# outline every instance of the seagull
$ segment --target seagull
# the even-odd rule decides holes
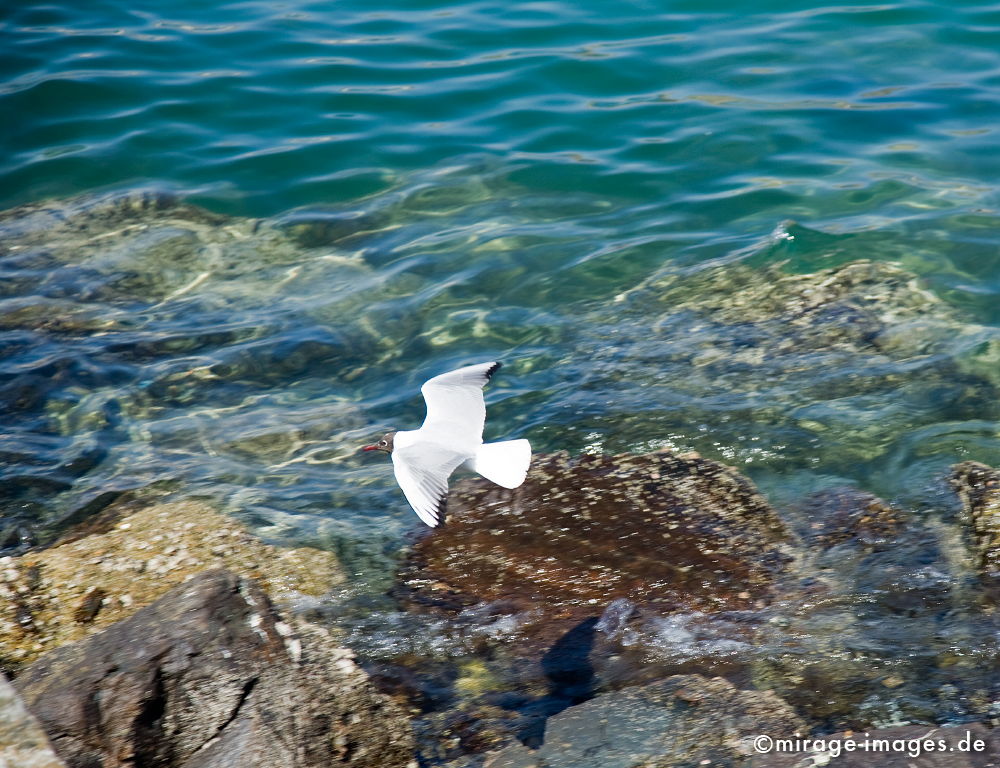
[[[484,444],[482,438],[485,420],[485,406],[482,389],[502,364],[494,361],[468,366],[430,378],[421,388],[427,412],[424,422],[418,430],[389,432],[376,444],[363,446],[363,451],[382,451],[389,454],[393,462],[395,477],[407,500],[420,519],[429,526],[436,527],[441,520],[448,491],[448,478],[457,467],[465,466],[504,488],[516,488],[524,482],[531,458],[531,445],[525,438]]]

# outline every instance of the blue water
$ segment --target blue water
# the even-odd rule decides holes
[[[357,2],[106,3],[46,4],[7,11],[2,71],[5,145],[0,202],[6,205],[103,186],[153,182],[179,187],[214,209],[269,216],[299,205],[349,203],[397,188],[411,173],[486,160],[502,163],[510,180],[531,189],[610,196],[619,205],[642,208],[641,222],[688,243],[718,237],[720,228],[744,236],[788,216],[847,227],[911,220],[931,207],[988,206],[1000,165],[995,152],[1000,11],[995,4],[934,2],[816,7],[813,3],[660,3],[384,4],[378,10]],[[636,222],[620,221],[619,233],[637,230]]]
[[[902,265],[974,332],[945,356],[967,357],[1000,321],[996,128],[1000,121],[1000,5],[921,3],[816,7],[808,3],[728,4],[406,4],[374,10],[363,3],[101,3],[96,6],[38,5],[7,11],[0,105],[4,113],[0,203],[3,207],[88,193],[142,189],[170,190],[218,214],[269,217],[280,224],[325,221],[336,253],[358,259],[359,271],[315,270],[303,296],[264,289],[252,262],[225,315],[245,338],[358,333],[359,315],[380,338],[377,351],[356,342],[349,367],[366,373],[344,381],[335,355],[321,371],[304,366],[259,388],[275,398],[315,376],[307,402],[328,390],[358,407],[359,432],[419,420],[418,382],[452,364],[495,357],[515,362],[494,397],[496,434],[527,434],[545,449],[632,448],[663,441],[749,462],[738,443],[765,440],[756,466],[802,451],[801,435],[754,435],[754,423],[717,415],[755,405],[747,399],[688,410],[718,392],[657,393],[656,414],[635,424],[622,414],[651,407],[644,355],[670,357],[668,347],[642,350],[644,326],[663,313],[614,305],[615,298],[666,275],[737,262],[804,273],[864,258]],[[994,411],[949,413],[947,386],[893,415],[883,448],[866,464],[816,452],[813,463],[893,496],[913,485],[904,441],[940,422],[986,420],[940,454],[935,471],[954,458],[995,458]],[[633,382],[609,398],[607,375],[584,392],[569,385],[588,379],[588,365],[622,333],[632,337],[613,377]],[[176,312],[157,318],[131,306],[129,322],[155,334],[184,334]],[[179,290],[203,271],[175,272],[144,262],[150,292],[160,280]],[[46,279],[71,295],[76,274],[63,268]],[[239,353],[238,343],[205,348],[209,360]],[[220,320],[183,310],[186,321],[200,327]],[[212,276],[186,294],[191,302],[213,287]],[[865,420],[883,406],[874,401],[850,418]],[[30,435],[54,430],[44,419],[28,424]],[[372,513],[349,494],[336,505]],[[151,374],[134,366],[124,379],[140,383]],[[33,293],[9,281],[8,297]],[[379,500],[405,513],[388,491]],[[833,391],[811,407],[837,400]]]
[[[136,489],[207,498],[269,538],[335,548],[356,580],[384,585],[406,533],[418,524],[393,483],[390,466],[356,449],[391,427],[413,427],[421,420],[420,382],[453,366],[497,358],[507,363],[488,391],[487,438],[528,437],[538,451],[639,451],[671,446],[728,462],[753,477],[783,510],[814,490],[845,484],[867,489],[934,520],[954,510],[943,479],[951,463],[968,458],[1000,466],[1000,152],[1000,4],[921,2],[819,7],[807,2],[530,3],[192,2],[24,4],[3,11],[0,69],[0,209],[38,203],[0,218],[0,547],[13,552],[45,539],[106,490]],[[876,265],[872,284],[799,327],[787,296],[861,260]],[[112,201],[167,191],[198,207],[121,212]]]

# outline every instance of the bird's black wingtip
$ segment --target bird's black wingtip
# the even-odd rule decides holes
[[[492,366],[488,369],[486,373],[486,378],[488,382],[496,372],[502,367],[502,363],[498,361],[499,362],[494,362]]]

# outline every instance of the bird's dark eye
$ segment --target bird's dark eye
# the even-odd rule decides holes
[[[380,441],[379,445],[383,446],[387,446],[387,441],[383,440],[381,441]]]

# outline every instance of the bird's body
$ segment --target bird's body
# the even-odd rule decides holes
[[[365,446],[364,450],[379,450],[389,453],[393,462],[396,479],[411,506],[423,522],[432,527],[439,523],[448,490],[447,482],[454,469],[464,465],[503,487],[514,488],[523,483],[530,461],[530,444],[524,439],[483,444],[482,436],[485,420],[485,404],[481,389],[501,366],[496,361],[466,367],[436,376],[420,387],[427,406],[427,416],[419,430],[389,432],[378,444]]]

